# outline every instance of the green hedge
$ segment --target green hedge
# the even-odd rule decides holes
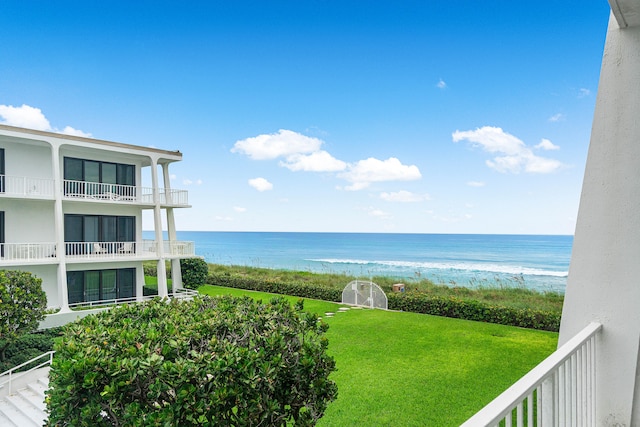
[[[427,293],[417,291],[402,293],[387,293],[389,309],[463,319],[557,332],[560,325],[560,313],[530,309],[521,309],[489,304],[474,300],[469,300],[450,297],[435,296]],[[289,295],[335,302],[341,302],[342,290],[332,289],[318,285],[258,279],[239,275],[221,274],[210,274],[207,280],[207,284],[220,286]]]
[[[16,341],[6,348],[5,353],[6,359],[0,363],[0,373],[13,368],[48,351],[52,351],[55,338],[61,336],[62,328],[53,328],[47,330],[26,334],[18,338]],[[33,366],[27,366],[25,370],[30,368]]]
[[[337,289],[331,289],[324,286],[310,284],[306,283],[284,282],[280,281],[259,279],[239,275],[221,274],[209,274],[207,281],[208,284],[212,285],[281,294],[328,301],[340,302],[342,297],[342,291]]]
[[[560,313],[529,309],[522,309],[488,304],[474,300],[465,300],[453,297],[433,296],[425,293],[416,292],[396,293],[387,294],[389,309],[427,314],[507,325],[533,329],[559,332],[560,320]]]

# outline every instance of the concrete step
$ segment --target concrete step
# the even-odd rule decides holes
[[[42,427],[47,419],[45,399],[45,392],[48,388],[48,377],[41,377],[10,395],[0,398],[0,427]]]
[[[38,409],[39,411],[44,412],[46,408],[46,406],[44,398],[44,394],[39,391],[35,391],[29,386],[28,388],[18,391],[17,395],[23,399],[27,403]]]
[[[44,400],[45,394],[45,392],[48,388],[48,379],[46,382],[42,380],[39,379],[37,382],[31,383],[26,388],[37,394],[41,396],[42,400]]]
[[[8,401],[7,402],[6,397],[2,400],[0,400],[0,413],[6,420],[6,425],[4,419],[2,426],[14,427],[29,427],[37,425],[13,405]]]
[[[34,406],[27,398],[26,400],[18,393],[5,397],[5,401],[12,405],[25,417],[31,422],[29,423],[25,422],[20,426],[42,426],[46,417],[43,411]]]
[[[16,427],[14,423],[8,418],[4,415],[4,414],[0,409],[0,426],[7,427]]]

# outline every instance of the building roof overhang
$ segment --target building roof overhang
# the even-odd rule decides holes
[[[120,151],[132,154],[157,158],[160,163],[179,161],[182,159],[182,154],[179,150],[173,151],[160,149],[97,139],[85,137],[31,129],[24,128],[0,124],[0,134],[37,140],[57,140],[60,145],[68,145],[98,149],[105,149],[111,151]]]
[[[610,7],[619,27],[623,28],[640,26],[640,0],[609,0]]]

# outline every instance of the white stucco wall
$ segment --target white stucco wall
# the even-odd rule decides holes
[[[51,150],[50,146],[35,141],[17,140],[16,139],[0,135],[0,148],[5,148],[5,171],[6,175],[18,176],[36,178],[53,178],[51,154]]]
[[[57,265],[24,265],[26,266],[14,267],[7,267],[7,269],[19,271],[26,271],[39,278],[42,279],[42,287],[47,295],[47,307],[60,307],[60,302],[57,296]]]
[[[640,426],[640,398],[637,391],[640,332],[640,27],[620,29],[612,16],[609,23],[590,144],[577,223],[561,326],[559,346],[566,342],[591,321],[598,321],[604,325],[598,341],[598,352],[596,370],[597,391],[596,426]]]
[[[44,243],[55,242],[55,233],[54,206],[53,201],[25,200],[12,200],[11,203],[0,203],[1,210],[5,211],[5,239],[6,243]]]

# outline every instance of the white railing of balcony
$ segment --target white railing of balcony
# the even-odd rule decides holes
[[[68,257],[91,258],[106,258],[127,257],[136,256],[136,251],[138,246],[136,242],[65,242],[65,252]]]
[[[15,196],[41,198],[52,198],[54,195],[54,180],[50,179],[5,175],[0,175],[0,195]]]
[[[127,304],[141,302],[151,300],[159,295],[147,295],[147,296],[111,299],[87,301],[69,304],[70,309],[81,309],[94,308],[117,305]],[[167,296],[169,298],[182,299],[189,300],[198,295],[198,291],[187,289],[178,289],[174,292],[169,292]]]
[[[520,427],[563,426],[591,427],[595,426],[596,385],[595,380],[596,344],[597,333],[603,328],[601,324],[593,322],[509,388],[463,424],[461,427],[504,426],[509,427],[515,424]]]
[[[160,189],[159,192],[160,204],[164,205],[179,206],[184,206],[188,205],[188,191],[184,190],[164,189]]]
[[[84,199],[145,204],[154,204],[154,193],[153,188],[116,184],[101,183],[71,180],[64,180],[64,186],[63,193],[65,198],[70,199]],[[158,193],[161,205],[182,206],[188,206],[188,192],[185,190],[174,190],[158,189]]]
[[[195,256],[195,243],[192,241],[168,241],[166,240],[162,242],[163,247],[163,251],[165,255],[174,256]],[[148,252],[157,253],[157,246],[155,240],[144,240],[142,243],[142,247],[144,252]]]
[[[35,261],[48,259],[56,257],[56,243],[2,243],[0,246],[0,261]]]

